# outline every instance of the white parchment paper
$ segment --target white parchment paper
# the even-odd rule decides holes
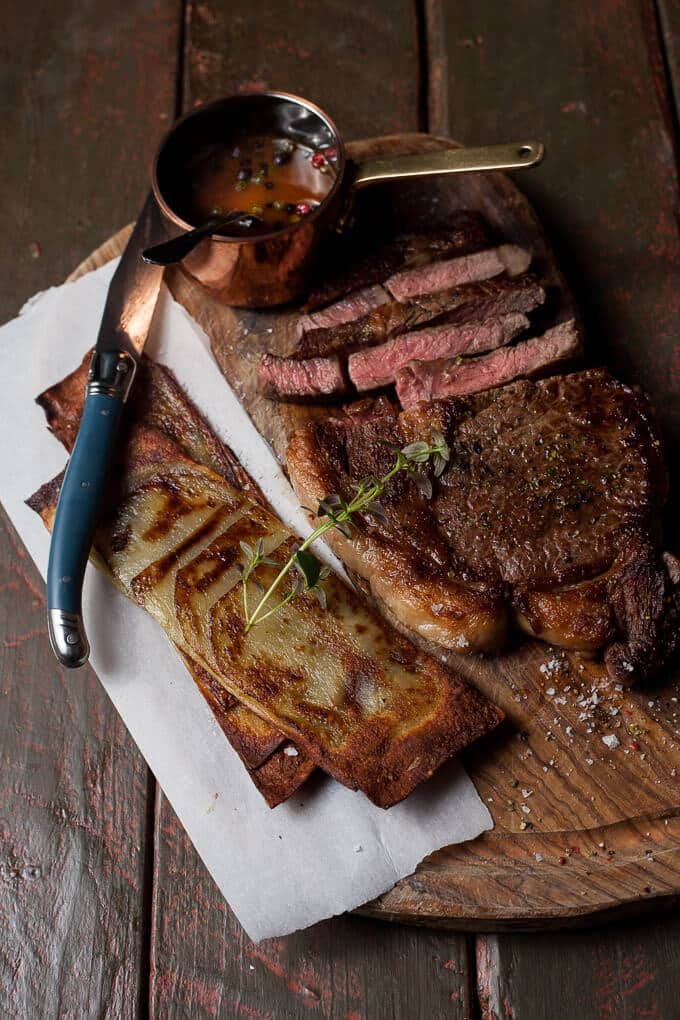
[[[215,880],[251,938],[257,940],[293,931],[364,903],[409,874],[426,855],[444,845],[471,839],[492,826],[491,817],[462,768],[453,762],[401,804],[385,811],[326,777],[316,776],[289,802],[271,811],[263,801],[161,629],[142,609],[127,601],[90,565],[85,582],[84,613],[92,648],[92,665]],[[66,452],[46,428],[42,410],[33,402],[36,395],[75,367],[95,340],[113,267],[113,263],[79,280],[36,296],[18,318],[0,328],[0,368],[4,379],[0,452],[0,499],[44,577],[50,539],[37,515],[26,507],[23,500],[64,467]],[[170,366],[222,439],[229,444],[288,524],[306,535],[307,524],[292,491],[273,456],[217,369],[203,332],[163,290],[147,347],[148,354]]]

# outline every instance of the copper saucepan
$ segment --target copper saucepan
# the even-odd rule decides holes
[[[189,221],[192,177],[195,172],[197,155],[208,146],[237,137],[256,134],[290,138],[315,149],[332,145],[337,151],[336,176],[328,193],[319,206],[301,220],[267,234],[227,236],[226,232],[205,237],[182,262],[184,270],[226,305],[261,308],[296,300],[305,292],[318,247],[327,234],[343,225],[355,193],[361,188],[384,181],[464,172],[528,168],[540,162],[545,152],[542,143],[533,141],[368,160],[356,165],[346,158],[343,142],[332,120],[320,109],[306,99],[280,92],[241,93],[207,104],[179,119],[164,138],[152,164],[152,189],[161,210],[169,238],[199,225]]]

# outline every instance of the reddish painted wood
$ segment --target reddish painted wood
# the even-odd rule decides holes
[[[678,174],[674,155],[673,117],[659,42],[654,6],[649,0],[609,0],[603,3],[547,4],[539,0],[503,5],[490,0],[469,4],[449,4],[428,0],[432,24],[440,28],[432,43],[433,62],[430,80],[430,108],[436,119],[429,128],[472,143],[527,136],[544,138],[549,156],[538,170],[515,175],[546,226],[590,330],[591,347],[628,381],[640,383],[655,400],[674,448],[680,440],[680,347],[676,336],[680,312],[680,241],[677,223]]]
[[[147,992],[147,847],[150,780],[147,768],[91,670],[68,674],[58,668],[47,643],[43,584],[3,515],[0,527],[0,973],[0,1011],[5,1017],[130,1017],[138,1015]],[[89,0],[76,4],[61,0],[4,5],[0,68],[4,110],[0,169],[3,185],[3,245],[0,254],[0,318],[11,316],[31,293],[56,282],[106,233],[135,214],[143,195],[150,147],[173,112],[180,0]]]
[[[540,934],[478,936],[476,953],[478,998],[482,1020],[543,1020],[549,1018],[595,1020],[674,1020],[678,1015],[678,973],[680,966],[680,919],[676,916],[627,922],[583,932],[554,934],[549,938]]]
[[[219,0],[189,3],[187,18],[184,87],[184,108],[235,92],[258,88],[281,89],[305,96],[325,108],[347,138],[418,129],[419,71],[415,4],[406,0],[373,0],[368,4],[348,5],[340,0],[237,0],[228,4]]]
[[[675,450],[680,439],[680,350],[677,339],[680,250],[677,226],[677,179],[675,121],[653,5],[646,1],[611,0],[600,4],[545,4],[535,0],[505,6],[483,0],[473,5],[426,0],[431,60],[429,70],[430,130],[450,132],[468,142],[500,140],[525,134],[546,139],[549,158],[537,172],[516,178],[541,214],[600,352],[625,378],[642,383],[656,401]],[[483,1020],[541,1020],[545,1017],[662,1018],[677,1016],[680,928],[675,917],[598,927],[593,932],[487,936],[477,939],[478,991]],[[677,83],[678,4],[673,0],[661,0],[659,8],[669,67]]]
[[[353,1020],[419,1016],[465,1018],[471,1015],[470,987],[472,974],[466,936],[452,934],[441,935],[354,918],[337,918],[307,931],[256,947],[245,937],[161,794],[157,805],[151,1006],[152,1017],[242,1017],[246,1020],[306,1016]],[[418,127],[418,69],[415,9],[411,2],[384,0],[350,10],[335,0],[226,4],[213,0],[189,6],[186,32],[184,108],[229,92],[256,86],[283,88],[308,96],[327,108],[347,137]]]
[[[151,977],[150,1015],[159,1019],[218,1017],[230,1020],[275,1020],[300,1017],[328,1020],[392,1020],[396,1018],[444,1018],[467,1020],[472,1016],[470,948],[464,936],[385,924],[350,916],[333,919],[298,934],[253,945],[216,889],[166,799],[158,798],[156,821],[157,868],[152,920],[154,938]]]
[[[676,0],[657,0],[657,7],[661,39],[664,52],[666,67],[671,82],[677,126],[680,107],[680,3]]]

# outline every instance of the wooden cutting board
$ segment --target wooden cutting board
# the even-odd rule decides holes
[[[601,665],[524,639],[494,660],[448,654],[445,659],[505,710],[508,720],[501,731],[466,754],[463,761],[496,822],[494,830],[467,844],[447,848],[427,858],[413,874],[361,911],[376,917],[460,929],[493,930],[571,926],[630,912],[680,896],[680,677],[677,667],[660,682],[637,691],[618,690],[610,684]],[[505,239],[531,248],[543,278],[552,285],[555,313],[574,314],[572,298],[538,220],[522,194],[506,176],[497,173],[383,186],[361,194],[356,217],[396,218],[406,229],[441,222],[456,207],[478,208]],[[288,437],[304,420],[329,413],[323,407],[274,404],[257,396],[253,371],[263,350],[286,351],[292,343],[293,310],[258,312],[224,308],[177,270],[166,277],[173,294],[206,330],[221,369],[282,462]],[[350,143],[352,158],[431,150],[453,143],[430,136],[410,134]],[[95,251],[72,275],[79,276],[121,253],[130,230],[128,226]],[[602,738],[615,736],[619,745],[611,749]]]

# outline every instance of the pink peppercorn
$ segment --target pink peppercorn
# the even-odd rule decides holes
[[[311,210],[312,206],[307,202],[302,201],[296,205],[296,211],[299,216],[304,216],[308,214]]]
[[[325,165],[326,160],[324,155],[320,153],[315,153],[311,159],[311,163],[314,168],[318,169]]]

